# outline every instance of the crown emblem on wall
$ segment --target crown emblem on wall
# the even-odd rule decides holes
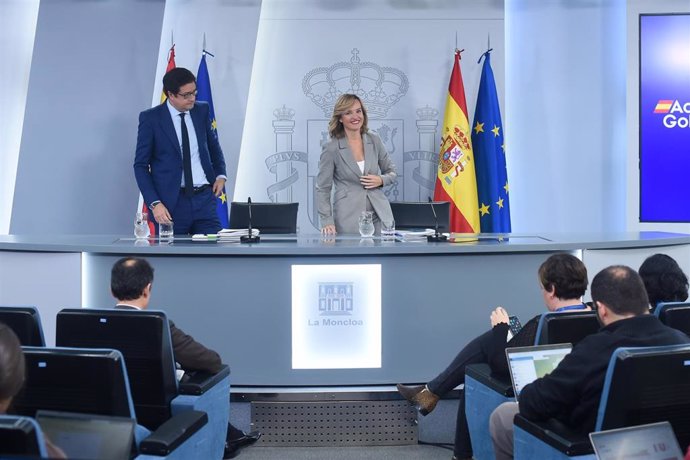
[[[320,67],[313,69],[304,76],[302,84],[304,93],[308,98],[321,109],[327,118],[331,117],[336,100],[342,93],[353,93],[360,97],[365,105],[370,118],[382,118],[386,116],[389,109],[398,102],[400,98],[406,94],[409,86],[407,77],[401,70],[390,67],[384,67],[371,62],[361,62],[359,55],[359,50],[355,48],[351,51],[352,57],[349,62],[338,62],[328,67]]]
[[[278,108],[273,111],[273,115],[277,120],[284,121],[292,120],[295,115],[295,110],[291,109],[292,108],[287,108],[285,104],[283,104],[282,108]]]
[[[424,107],[416,109],[417,118],[421,120],[436,120],[439,114],[439,111],[433,108],[428,105]]]

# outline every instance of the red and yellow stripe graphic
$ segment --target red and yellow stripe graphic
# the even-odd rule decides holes
[[[673,103],[673,100],[659,100],[655,107],[654,112],[655,113],[668,113]]]
[[[460,66],[460,51],[456,50],[453,68],[449,85],[449,92],[446,105],[439,158],[439,163],[434,193],[434,201],[450,201],[450,232],[469,233],[478,233],[480,228],[477,190],[474,161],[464,88]]]

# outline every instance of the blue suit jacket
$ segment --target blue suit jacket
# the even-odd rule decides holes
[[[167,102],[140,113],[134,168],[135,178],[147,206],[156,201],[161,201],[171,213],[175,207],[180,191],[183,172],[182,152],[167,104]],[[198,142],[201,165],[210,184],[214,183],[218,175],[227,175],[223,153],[209,118],[209,108],[207,102],[196,102],[190,113],[194,126]]]

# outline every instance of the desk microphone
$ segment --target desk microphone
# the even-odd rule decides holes
[[[251,201],[251,197],[248,197],[247,201],[248,209],[248,235],[240,237],[240,243],[257,243],[261,240],[259,236],[253,236],[252,232],[252,218]]]
[[[435,224],[435,231],[434,235],[427,235],[427,242],[447,242],[447,237],[439,232],[439,224],[438,220],[431,197],[428,197],[428,201],[434,218]]]

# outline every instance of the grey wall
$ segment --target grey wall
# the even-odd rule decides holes
[[[20,234],[81,233],[131,233],[138,192],[132,170],[137,128],[137,113],[150,105],[154,84],[165,0],[52,0],[41,2],[39,12],[18,168],[10,232]],[[133,219],[122,219],[130,214]]]

